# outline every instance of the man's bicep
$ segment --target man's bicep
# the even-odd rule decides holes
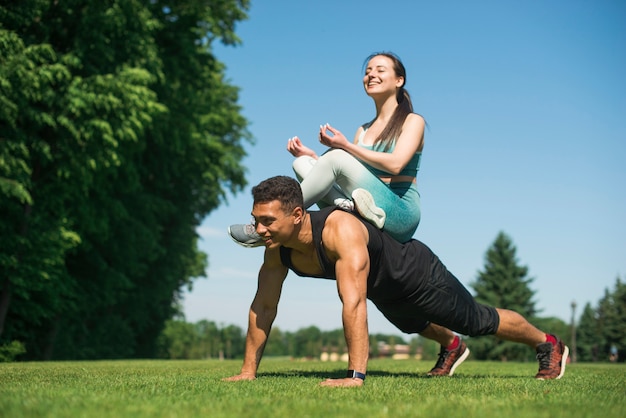
[[[332,243],[332,249],[336,261],[335,266],[338,288],[342,297],[349,297],[352,299],[361,299],[366,295],[367,279],[370,267],[367,246],[368,239],[367,230],[355,217],[343,219],[337,223],[337,228],[332,228],[331,231],[336,230],[334,237],[328,237]]]

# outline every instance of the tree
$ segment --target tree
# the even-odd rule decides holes
[[[231,359],[243,357],[245,342],[244,331],[239,327],[235,325],[229,325],[221,329],[221,340],[222,344],[221,349],[220,358],[224,358]]]
[[[587,303],[581,315],[577,329],[577,344],[579,361],[607,361],[612,347],[618,348],[618,361],[624,361],[626,356],[626,285],[617,276],[614,290],[605,289],[604,295],[598,302],[597,308],[593,308],[591,304]]]
[[[159,349],[159,357],[171,359],[186,359],[195,358],[191,353],[198,344],[198,335],[193,324],[188,323],[183,320],[168,320],[157,342]]]
[[[242,140],[251,140],[237,102],[238,89],[224,81],[224,67],[211,53],[212,42],[219,41],[232,46],[240,42],[233,30],[236,22],[245,18],[249,0],[204,1],[122,0],[70,0],[62,2],[29,0],[4,2],[0,8],[0,342],[24,341],[29,359],[150,357],[156,355],[156,341],[165,323],[175,312],[181,289],[206,273],[207,257],[198,250],[195,229],[203,218],[226,199],[226,191],[237,192],[245,186]]]
[[[309,327],[300,329],[294,334],[295,351],[293,354],[294,357],[314,357],[319,358],[322,351],[322,332],[315,326],[311,326]]]
[[[511,240],[506,234],[500,232],[492,245],[486,252],[484,271],[479,271],[477,278],[471,285],[475,292],[475,297],[477,301],[491,306],[513,310],[528,318],[534,318],[537,312],[533,298],[535,292],[528,287],[534,279],[526,277],[529,269],[525,266],[520,266],[516,257],[516,249]],[[511,342],[482,337],[472,340],[472,350],[476,358],[481,359],[528,360],[534,356],[534,352],[525,346]]]
[[[611,346],[615,346],[618,349],[619,361],[624,361],[626,354],[626,284],[622,283],[619,277],[616,280],[614,291],[605,288],[605,295],[598,303],[596,327],[599,331],[600,337],[598,354],[600,359],[604,360],[608,359]]]
[[[288,354],[287,349],[286,339],[286,335],[277,327],[273,327],[270,332],[268,339],[265,346],[264,353],[265,356],[284,356]]]
[[[577,361],[598,361],[598,353],[602,339],[600,331],[597,326],[598,320],[596,316],[596,312],[589,302],[585,306],[581,315],[577,329]]]
[[[198,336],[198,346],[192,350],[191,358],[201,359],[212,358],[218,358],[220,354],[221,344],[221,332],[214,322],[205,320],[201,320],[195,324],[195,329]]]

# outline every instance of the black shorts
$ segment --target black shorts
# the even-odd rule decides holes
[[[431,261],[429,278],[418,284],[416,289],[411,295],[392,301],[372,301],[386,318],[399,329],[405,333],[421,333],[431,322],[447,328],[460,334],[472,336],[491,335],[496,333],[499,325],[499,316],[495,308],[478,303],[458,279],[434,256]]]

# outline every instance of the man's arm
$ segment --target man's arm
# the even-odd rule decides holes
[[[249,311],[249,319],[243,366],[239,374],[225,379],[225,381],[254,380],[262,357],[266,342],[276,315],[283,283],[287,275],[288,270],[280,261],[279,248],[266,250],[263,264],[259,272],[257,291]]]
[[[340,211],[335,211],[327,220],[323,234],[323,240],[328,256],[336,261],[335,268],[339,296],[343,304],[342,313],[342,318],[349,357],[348,369],[365,374],[369,355],[369,338],[367,322],[367,281],[370,265],[369,255],[367,250],[368,236],[367,230],[360,221],[351,215]],[[363,380],[359,378],[344,378],[340,379],[329,379],[321,383],[324,386],[359,386],[363,384]]]

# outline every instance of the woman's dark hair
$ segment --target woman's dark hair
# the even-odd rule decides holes
[[[406,83],[406,71],[404,66],[399,57],[395,54],[391,52],[376,52],[367,57],[364,63],[364,68],[370,60],[377,56],[383,56],[389,58],[393,64],[393,69],[396,75],[404,79],[402,86],[398,89],[396,97],[398,105],[389,121],[381,133],[374,141],[374,145],[383,144],[384,151],[388,151],[394,140],[398,138],[402,130],[403,123],[408,115],[413,112],[413,107],[409,93],[404,87]]]

